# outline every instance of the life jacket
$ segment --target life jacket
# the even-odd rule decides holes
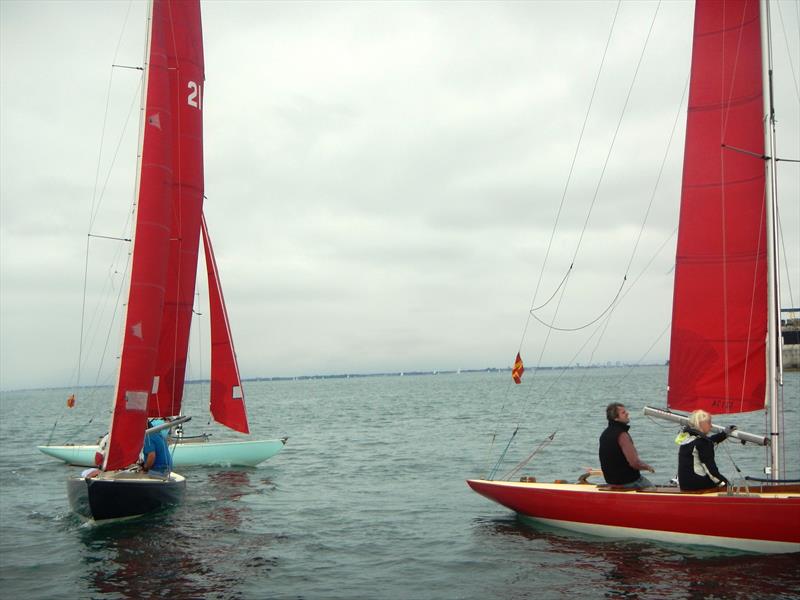
[[[604,430],[599,439],[599,458],[604,477],[608,484],[624,484],[631,483],[639,479],[641,475],[639,471],[630,466],[618,442],[619,436],[629,430],[629,425],[616,421],[609,421],[608,427]]]
[[[713,458],[714,441],[700,432],[687,426],[675,439],[675,443],[679,445],[678,472],[679,487],[683,490],[696,490],[716,487],[725,479],[720,476]],[[711,464],[707,465],[701,458],[699,449],[701,445],[705,447],[706,452],[710,452],[708,459]]]

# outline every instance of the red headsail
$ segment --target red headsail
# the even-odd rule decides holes
[[[756,0],[697,0],[696,11],[674,291],[668,403],[671,408],[690,411],[701,408],[713,413],[747,412],[765,407],[765,343],[767,323],[765,194],[765,165],[758,157],[731,149],[737,148],[759,156],[764,152],[762,81],[759,4]]]
[[[152,5],[152,19],[145,82],[146,86],[141,157],[131,271],[131,278],[109,446],[103,466],[107,470],[117,470],[136,462],[142,447],[147,414],[148,398],[153,386],[167,278],[167,264],[172,216],[171,202],[173,179],[173,109],[170,92],[169,57],[172,47],[169,7],[167,3],[157,0]]]
[[[170,23],[167,59],[169,68],[173,130],[171,149],[173,165],[173,174],[171,190],[171,212],[172,216],[165,302],[158,349],[157,382],[149,399],[148,416],[166,417],[180,414],[187,358],[197,267],[201,217],[204,193],[203,149],[203,121],[204,63],[200,7],[198,0],[173,0],[167,4]]]
[[[204,216],[202,216],[202,229],[208,280],[209,294],[211,341],[211,373],[210,402],[211,414],[216,421],[234,430],[249,434],[242,384],[235,355],[230,327],[215,259]]]

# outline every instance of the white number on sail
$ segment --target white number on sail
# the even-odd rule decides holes
[[[188,105],[202,110],[202,87],[193,81],[189,81],[187,86],[190,91],[187,100]]]

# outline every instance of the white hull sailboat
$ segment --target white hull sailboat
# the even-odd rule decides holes
[[[287,438],[272,440],[251,440],[212,442],[205,436],[188,438],[170,438],[168,442],[172,453],[174,467],[213,466],[236,466],[255,467],[281,451]],[[39,450],[47,455],[71,465],[91,467],[95,465],[95,458],[101,450],[99,445],[63,445],[59,446],[38,446]]]

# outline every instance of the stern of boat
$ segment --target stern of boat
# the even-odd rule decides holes
[[[70,477],[67,482],[68,495],[71,509],[77,514],[87,519],[99,521],[134,517],[157,511],[172,505],[179,504],[185,496],[186,478],[174,472],[167,477],[161,477],[138,471],[120,471],[100,474],[95,477]]]

